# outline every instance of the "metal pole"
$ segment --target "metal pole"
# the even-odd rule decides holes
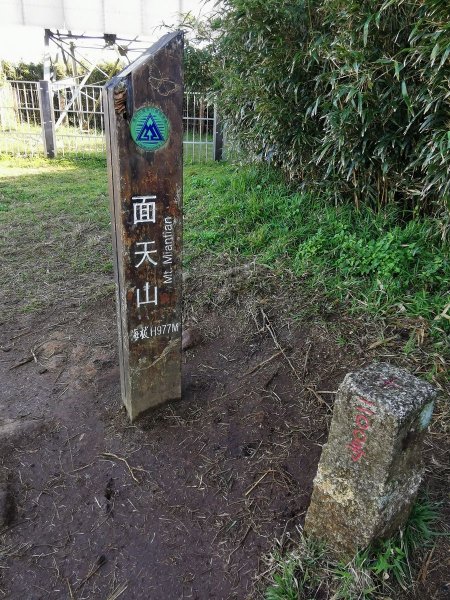
[[[215,161],[222,161],[223,157],[223,129],[219,114],[218,115],[217,105],[215,105],[214,108],[213,136],[214,158]]]
[[[49,45],[51,34],[50,29],[45,29],[44,42],[43,70],[43,78],[46,82],[51,80],[51,71],[50,56]]]
[[[40,107],[41,123],[44,147],[44,151],[47,158],[54,158],[56,155],[56,146],[55,129],[53,105],[52,85],[50,81],[41,80],[39,83],[39,95]]]
[[[76,89],[72,89],[72,96],[75,100],[74,104],[78,114],[78,127],[82,130],[84,126],[84,118],[82,105],[81,92],[80,86],[77,85]],[[74,42],[70,42],[70,53],[72,65],[72,74],[74,79],[77,80],[78,74],[77,64],[78,62],[75,57],[76,51]],[[71,33],[69,30],[69,34]]]

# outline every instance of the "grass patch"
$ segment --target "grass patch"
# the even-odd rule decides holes
[[[363,207],[359,212],[352,206],[335,206],[324,196],[301,193],[292,189],[271,169],[258,167],[235,167],[224,165],[206,165],[201,168],[192,168],[185,182],[186,243],[189,249],[188,260],[205,252],[228,253],[251,256],[268,265],[280,265],[290,269],[310,287],[323,289],[331,297],[358,309],[381,315],[394,313],[427,319],[439,336],[450,331],[450,322],[442,314],[449,302],[450,264],[447,245],[443,242],[438,222],[430,218],[414,219],[389,207],[378,212]]]
[[[42,158],[4,158],[0,159],[0,224],[3,232],[0,241],[1,252],[5,258],[0,280],[5,297],[4,304],[5,310],[31,312],[58,301],[80,303],[97,286],[102,284],[104,275],[111,279],[112,271],[112,258],[109,210],[105,158],[89,157],[81,161],[61,158],[50,161]]]
[[[427,549],[435,537],[443,534],[436,529],[440,519],[437,506],[422,498],[415,503],[407,523],[404,528],[391,538],[380,542],[357,554],[351,561],[346,563],[333,560],[325,546],[304,536],[301,532],[297,543],[287,554],[282,555],[276,550],[267,557],[270,574],[270,582],[265,591],[265,600],[312,600],[312,598],[329,598],[335,600],[373,600],[377,598],[386,598],[385,594],[389,593],[399,587],[405,590],[410,589],[413,578],[411,563],[419,549]]]

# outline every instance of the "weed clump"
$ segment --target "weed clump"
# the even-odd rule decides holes
[[[345,563],[334,560],[323,544],[308,538],[299,530],[299,538],[294,547],[283,556],[278,549],[267,557],[270,582],[265,593],[265,600],[310,600],[314,599],[329,600],[372,600],[384,598],[398,586],[404,590],[412,585],[413,573],[412,560],[419,549],[428,547],[436,535],[443,535],[435,529],[440,518],[437,506],[423,498],[415,503],[408,521],[404,528],[391,538],[379,541],[359,553],[350,561]]]

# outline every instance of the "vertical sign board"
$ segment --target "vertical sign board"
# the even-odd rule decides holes
[[[122,397],[131,420],[151,407],[181,396],[181,293],[182,175],[183,36],[180,31],[165,36],[105,86],[104,93],[108,163],[115,264]]]

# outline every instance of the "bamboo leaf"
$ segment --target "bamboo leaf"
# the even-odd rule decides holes
[[[431,54],[430,58],[431,62],[431,66],[433,66],[439,51],[439,42],[437,42],[434,47]]]

